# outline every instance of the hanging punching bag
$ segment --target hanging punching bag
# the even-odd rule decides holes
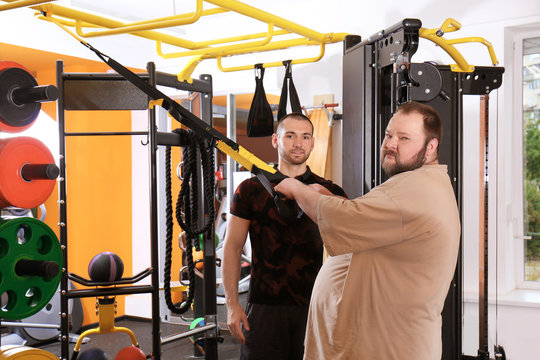
[[[285,76],[283,82],[281,95],[279,104],[278,109],[278,120],[287,114],[287,109],[288,91],[290,95],[291,112],[302,112],[301,107],[298,95],[292,79],[292,71],[291,60],[283,61],[285,68]]]
[[[266,96],[263,84],[264,71],[263,64],[255,64],[255,73],[256,87],[254,97],[250,109],[247,122],[247,137],[260,137],[271,136],[274,131],[274,117]]]

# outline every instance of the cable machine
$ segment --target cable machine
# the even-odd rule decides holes
[[[120,75],[111,73],[64,73],[62,60],[56,63],[57,77],[57,86],[59,94],[57,103],[60,144],[59,213],[60,242],[62,248],[63,264],[61,283],[61,360],[69,360],[69,335],[68,300],[73,298],[96,297],[146,293],[151,294],[152,320],[152,358],[159,360],[161,356],[161,346],[167,342],[205,332],[205,359],[217,359],[217,328],[216,305],[215,244],[213,236],[203,236],[204,246],[204,270],[202,312],[196,305],[195,316],[205,316],[205,325],[201,327],[179,335],[174,335],[174,339],[162,338],[160,328],[160,305],[158,209],[157,167],[157,146],[179,146],[181,141],[179,133],[159,132],[156,126],[156,110],[151,106],[149,97]],[[106,287],[97,287],[102,284],[89,282],[77,275],[69,273],[68,244],[68,232],[66,163],[69,159],[66,153],[66,137],[75,136],[132,136],[143,135],[148,137],[150,188],[150,259],[151,267],[129,279],[123,279]],[[66,123],[65,112],[74,110],[148,110],[148,130],[135,132],[66,132]],[[142,80],[153,87],[158,85],[201,94],[201,117],[210,127],[212,123],[212,80],[210,75],[201,75],[200,79],[194,79],[191,83],[178,81],[178,77],[155,71],[154,63],[148,63],[147,73],[136,75]],[[68,289],[68,279],[89,286],[96,286],[96,289]],[[201,205],[197,220],[199,224],[204,223],[207,209]],[[148,276],[151,280],[151,285],[138,285],[134,283]],[[208,232],[214,234],[213,224]]]
[[[503,67],[470,66],[452,45],[461,42],[480,42],[487,46],[494,64],[496,60],[491,45],[482,38],[469,38],[446,41],[442,36],[447,32],[458,30],[461,24],[450,18],[438,29],[424,29],[419,19],[405,19],[395,25],[373,35],[363,42],[359,36],[350,35],[345,38],[343,60],[343,170],[343,188],[352,197],[361,196],[386,180],[385,174],[381,171],[379,147],[382,142],[386,125],[399,105],[409,101],[415,101],[428,104],[435,108],[442,117],[444,138],[439,147],[439,162],[448,165],[448,171],[456,195],[459,211],[463,215],[462,181],[463,151],[463,95],[482,95],[484,103],[489,97],[489,93],[502,85]],[[471,359],[488,360],[489,356],[487,340],[487,194],[485,198],[485,213],[481,213],[485,226],[479,244],[481,251],[480,267],[484,269],[480,276],[480,317],[479,322],[480,336],[478,356],[467,356],[462,354],[462,287],[463,255],[460,249],[456,270],[444,305],[442,333],[443,360]],[[457,63],[453,65],[440,65],[429,62],[414,63],[410,60],[418,49],[419,37],[424,37],[435,42],[449,53]],[[496,359],[505,359],[503,347],[495,346]],[[483,110],[481,123],[487,124],[487,112]],[[482,135],[487,144],[487,126]],[[484,171],[487,175],[487,155]],[[481,179],[487,193],[487,184]]]

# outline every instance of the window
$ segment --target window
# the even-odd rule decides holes
[[[522,85],[522,126],[523,176],[523,281],[540,282],[540,37],[523,38],[521,43]]]

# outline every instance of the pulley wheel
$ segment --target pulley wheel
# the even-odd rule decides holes
[[[0,347],[0,360],[58,360],[58,357],[46,351],[41,349],[37,349],[25,346],[11,345],[8,345]]]
[[[38,86],[36,79],[22,66],[13,62],[0,62],[0,131],[11,132],[20,132],[31,126],[39,114],[41,107],[41,102],[18,103],[14,100],[13,95],[14,91],[18,89],[30,89]]]
[[[0,208],[12,206],[27,209],[35,208],[43,203],[48,199],[54,188],[55,184],[55,179],[37,179],[31,180],[23,178],[23,167],[32,164],[50,165],[56,167],[53,156],[47,147],[41,142],[35,138],[22,136],[8,139],[0,139],[0,164],[2,164],[2,169],[0,172]]]
[[[47,305],[56,292],[60,281],[63,259],[60,245],[54,232],[42,221],[32,218],[21,218],[8,221],[0,226],[0,291],[2,302],[0,317],[9,320],[17,320],[29,317],[40,311],[43,307]]]

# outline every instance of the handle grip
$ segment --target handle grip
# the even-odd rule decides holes
[[[55,101],[58,97],[58,92],[57,88],[53,85],[44,85],[40,86],[21,88],[17,88],[13,90],[12,95],[12,99],[17,105],[21,105],[39,102],[44,102]]]
[[[54,278],[58,273],[60,269],[58,264],[52,261],[38,260],[34,260],[22,259],[17,262],[15,268],[16,274],[20,276],[39,276],[48,279]]]
[[[276,191],[274,192],[273,199],[275,204],[281,217],[288,223],[292,222],[296,220],[300,217],[302,213],[295,213],[295,211],[291,207],[287,205],[283,199],[285,199],[285,197],[280,193]]]
[[[54,164],[24,164],[21,169],[21,175],[25,181],[39,180],[53,180],[57,178],[59,174],[59,168]]]

